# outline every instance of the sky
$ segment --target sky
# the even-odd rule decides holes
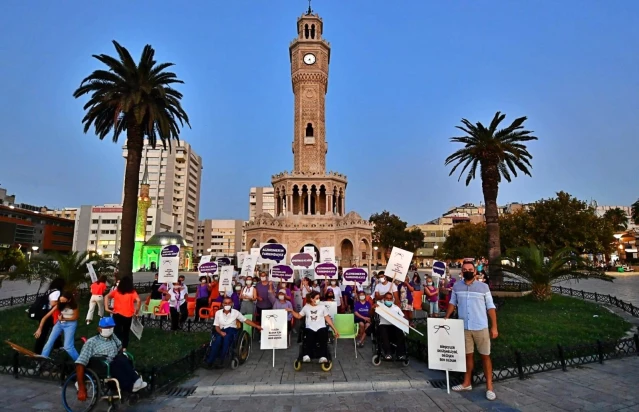
[[[412,224],[430,221],[456,205],[483,200],[479,179],[466,186],[444,164],[445,157],[461,147],[449,142],[462,118],[489,123],[497,110],[507,114],[506,122],[527,115],[526,125],[540,139],[529,144],[533,167],[532,177],[522,176],[500,186],[498,204],[535,201],[563,190],[583,200],[595,199],[602,205],[629,205],[639,197],[637,119],[639,104],[639,1],[543,0],[532,1],[314,0],[311,7],[324,19],[324,36],[332,46],[326,110],[328,151],[326,168],[348,175],[347,208],[366,216],[386,209]],[[307,0],[256,0],[169,2],[165,0],[111,1],[106,5],[85,1],[3,0],[0,21],[0,186],[16,195],[16,201],[55,208],[121,202],[123,173],[122,139],[116,144],[82,132],[83,100],[71,97],[83,78],[101,65],[91,54],[116,54],[110,41],[117,40],[137,58],[146,43],[155,47],[157,61],[175,63],[174,71],[186,83],[179,87],[192,124],[181,135],[204,160],[199,219],[248,219],[248,195],[250,186],[269,186],[271,175],[292,169],[293,104],[288,47],[296,35],[296,20],[308,7]]]

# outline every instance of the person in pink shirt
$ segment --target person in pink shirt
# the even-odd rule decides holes
[[[106,291],[107,287],[106,283],[107,277],[103,274],[97,281],[91,284],[91,295],[88,312],[86,318],[86,324],[88,325],[92,322],[96,305],[98,306],[98,314],[101,319],[104,315],[104,295]]]
[[[170,315],[170,302],[169,304],[170,295],[166,294],[164,296],[163,294],[163,299],[159,306],[159,309],[158,314],[162,315],[167,314],[165,315]]]

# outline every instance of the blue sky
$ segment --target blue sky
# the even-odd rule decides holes
[[[324,33],[332,48],[327,111],[328,169],[348,174],[347,208],[366,216],[386,208],[411,223],[421,223],[440,215],[452,205],[483,200],[479,180],[467,187],[449,175],[443,159],[458,147],[448,142],[461,118],[488,123],[497,110],[507,113],[507,121],[524,115],[540,140],[529,145],[533,158],[533,178],[521,177],[500,187],[499,203],[533,201],[564,190],[584,200],[597,199],[600,204],[630,204],[639,197],[636,118],[639,111],[639,1],[540,0],[534,1],[315,0],[312,7],[324,18]],[[308,6],[304,0],[167,2],[163,0],[94,2],[5,0],[0,18],[0,121],[0,185],[16,195],[19,202],[59,207],[120,202],[124,162],[120,152],[125,140],[115,144],[82,132],[82,102],[71,97],[82,78],[100,66],[91,54],[113,53],[112,38],[129,48],[136,58],[146,43],[154,45],[158,61],[176,62],[175,72],[187,83],[180,88],[193,127],[182,135],[204,159],[200,218],[248,218],[248,188],[270,184],[270,175],[292,168],[293,99],[287,46],[295,36],[295,22]]]

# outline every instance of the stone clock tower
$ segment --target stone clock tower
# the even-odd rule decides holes
[[[293,140],[292,144],[293,160],[293,171],[273,175],[271,180],[275,193],[275,217],[264,212],[245,224],[247,250],[262,243],[273,242],[287,244],[290,253],[302,252],[305,245],[317,248],[334,245],[338,262],[342,267],[361,266],[370,266],[372,247],[371,241],[372,225],[353,211],[346,213],[346,176],[336,172],[326,172],[326,156],[328,149],[326,134],[325,97],[327,93],[331,45],[323,38],[324,26],[322,18],[310,9],[297,20],[297,37],[288,45],[291,68],[291,77],[294,99]]]

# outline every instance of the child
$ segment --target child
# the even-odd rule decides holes
[[[436,287],[434,286],[432,277],[428,275],[426,285],[424,289],[425,294],[428,298],[429,306],[429,313],[431,317],[438,317],[439,312],[438,303],[439,293]]]
[[[163,315],[170,315],[170,307],[169,303],[170,295],[166,294],[164,295],[163,296],[162,301],[159,306],[158,314]]]

